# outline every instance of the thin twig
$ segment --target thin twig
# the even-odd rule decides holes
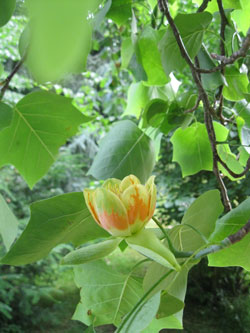
[[[187,52],[179,32],[169,11],[167,0],[158,0],[159,7],[161,11],[163,11],[167,19],[176,39],[179,48],[182,56],[185,60],[189,66],[194,80],[198,88],[199,96],[203,102],[205,119],[205,123],[207,130],[211,147],[213,154],[213,170],[220,188],[221,195],[223,204],[226,212],[232,210],[230,201],[228,197],[227,191],[221,176],[218,166],[218,162],[217,157],[218,155],[216,147],[216,138],[212,118],[210,113],[211,107],[207,94],[203,87],[197,70]]]
[[[199,96],[198,98],[194,106],[194,107],[191,108],[183,112],[186,113],[191,113],[195,111],[199,106],[201,99]]]
[[[202,12],[207,8],[208,4],[208,2],[212,1],[210,0],[203,0],[202,4],[200,6],[197,11],[198,12]]]
[[[250,167],[250,156],[246,164],[246,166],[244,170],[240,173],[236,173],[232,171],[222,159],[218,156],[218,161],[228,172],[232,177],[236,178],[240,178],[244,176],[249,171]]]
[[[26,54],[16,65],[13,70],[2,83],[3,86],[2,86],[0,94],[0,101],[3,98],[5,93],[8,88],[11,81],[15,74],[16,74],[23,64],[26,58]]]
[[[217,252],[226,248],[240,241],[249,233],[250,233],[250,219],[242,228],[235,233],[227,237],[223,240],[217,245],[212,245],[196,254],[194,257],[195,260],[200,259],[210,254]]]

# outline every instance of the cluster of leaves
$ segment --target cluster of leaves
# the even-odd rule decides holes
[[[19,48],[22,59],[18,66],[24,62],[39,89],[12,103],[0,102],[0,165],[13,164],[31,188],[45,175],[56,160],[61,146],[77,133],[79,126],[85,127],[94,120],[86,110],[89,106],[111,122],[117,119],[113,116],[122,113],[124,91],[121,82],[127,82],[133,76],[135,81],[129,86],[127,103],[123,120],[117,122],[103,139],[88,173],[98,181],[113,177],[120,179],[129,174],[135,174],[143,184],[152,173],[158,155],[160,142],[163,135],[170,135],[173,148],[173,160],[180,165],[183,177],[194,175],[201,171],[213,171],[215,154],[211,147],[211,135],[207,127],[213,128],[217,149],[216,158],[220,159],[219,172],[232,181],[237,181],[233,174],[245,174],[250,152],[249,130],[250,126],[249,107],[249,83],[247,75],[247,61],[236,58],[225,70],[201,74],[198,78],[210,103],[214,106],[209,117],[214,117],[214,121],[208,124],[203,122],[199,103],[201,96],[178,73],[186,70],[188,62],[184,59],[176,36],[160,11],[155,0],[143,1],[121,0],[95,1],[76,1],[74,7],[68,0],[40,1],[25,0],[30,19],[20,38]],[[181,328],[188,273],[191,267],[198,263],[203,249],[210,245],[219,244],[247,223],[250,216],[249,199],[241,194],[237,198],[241,203],[224,216],[219,191],[210,189],[194,201],[187,195],[190,206],[179,223],[170,229],[164,230],[170,240],[165,245],[173,244],[178,253],[191,253],[187,259],[178,259],[182,267],[181,272],[173,271],[157,263],[139,263],[144,266],[143,274],[136,275],[137,267],[130,267],[126,273],[112,268],[112,263],[105,260],[86,264],[75,269],[75,282],[81,290],[81,300],[73,317],[91,327],[106,324],[114,324],[119,332],[156,332],[163,328]],[[3,258],[0,263],[11,265],[24,265],[42,259],[58,244],[71,243],[77,246],[108,237],[107,233],[95,224],[80,192],[71,192],[36,202],[31,205],[31,217],[25,230]],[[219,53],[218,45],[208,44],[212,33],[218,36],[220,23],[225,17],[218,10],[217,1],[206,2],[206,11],[195,12],[200,1],[195,0],[183,11],[182,2],[171,1],[170,13],[175,17],[173,22],[191,60],[195,59],[202,69],[209,70],[217,65],[210,55],[211,51]],[[119,27],[121,35],[121,44],[110,37],[115,62],[112,72],[124,69],[119,76],[101,79],[97,74],[87,73],[85,81],[90,83],[75,100],[74,105],[60,86],[53,86],[54,82],[59,81],[73,73],[81,73],[86,69],[87,57],[91,49],[93,25],[100,22],[106,17]],[[224,41],[225,57],[232,57],[242,46],[242,40],[247,34],[247,0],[225,1],[223,12],[227,16],[224,34],[219,35]],[[210,266],[240,266],[250,271],[248,252],[250,238],[249,234],[239,242],[208,257]],[[1,233],[7,251],[16,236],[16,221],[5,202],[1,197]],[[14,11],[15,0],[0,3],[0,24],[5,25]],[[100,57],[107,38],[97,38],[92,51],[95,58]],[[105,89],[111,86],[118,96],[113,105]],[[8,78],[2,82],[1,97],[6,97],[5,92],[11,85]],[[98,98],[93,98],[92,87],[99,89]],[[239,149],[231,149],[232,138]],[[216,106],[225,99],[223,108]],[[88,93],[90,98],[83,100]]]

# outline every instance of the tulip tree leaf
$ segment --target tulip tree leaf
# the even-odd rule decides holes
[[[9,127],[11,123],[13,116],[13,109],[11,107],[4,103],[0,102],[0,131],[7,127]]]
[[[119,326],[116,332],[119,333],[129,333],[140,332],[149,325],[152,320],[155,316],[157,312],[158,308],[160,304],[160,296],[161,298],[160,292],[158,292],[150,298],[145,300],[138,308],[136,311],[134,311],[132,315],[127,319],[127,317],[124,318],[125,323],[123,325]]]
[[[77,246],[88,241],[98,238],[110,236],[109,234],[97,225],[93,219],[84,201],[82,192],[78,192],[60,195],[49,199],[36,202],[31,205],[31,218],[25,230],[7,254],[2,259],[0,263],[12,265],[25,265],[36,261],[46,256],[58,244],[70,242]]]
[[[13,164],[19,171],[31,188],[48,170],[52,163],[56,160],[60,146],[64,144],[68,138],[75,134],[80,124],[91,120],[78,111],[71,103],[71,99],[43,91],[39,91],[28,95],[18,102],[14,109],[14,115],[11,125],[0,132],[0,167],[6,164]]]
[[[1,235],[6,249],[9,250],[10,247],[14,240],[17,235],[18,227],[18,223],[15,216],[14,215],[8,206],[4,199],[0,193],[0,235]]]
[[[233,20],[236,22],[237,26],[239,29],[241,31],[246,35],[249,28],[249,20],[250,4],[249,0],[240,0],[241,6],[242,4],[242,9],[236,10],[233,11],[231,15],[232,15]],[[235,9],[237,8],[235,7],[231,7]]]
[[[140,53],[141,62],[145,71],[147,75],[147,79],[146,83],[149,85],[163,85],[170,81],[170,78],[167,77],[164,71],[161,61],[161,56],[158,47],[159,31],[155,30],[148,25],[142,32],[138,39],[138,49]]]
[[[116,178],[121,179],[130,174],[133,174],[139,178],[144,184],[151,174],[155,161],[155,156],[154,145],[150,138],[131,121],[125,120],[117,123],[110,131],[102,141],[100,148],[88,173],[98,179]]]
[[[239,116],[237,120],[237,123],[239,134],[241,141],[242,145],[244,145],[244,149],[250,154],[250,104],[243,101],[236,103],[235,108]]]
[[[250,272],[250,263],[249,259],[250,247],[250,234],[248,234],[240,241],[231,246],[220,251],[216,253],[209,255],[209,265],[212,266],[226,267],[229,266],[238,266],[242,267]],[[250,197],[241,203],[241,204],[217,221],[215,230],[211,236],[210,239],[211,242],[218,242],[222,240],[232,234],[236,232],[250,220]]]
[[[178,318],[174,315],[173,315],[158,319],[155,318],[146,329],[143,330],[142,333],[146,333],[159,332],[163,329],[167,328],[170,329],[182,329],[183,327],[181,323]]]
[[[209,140],[205,125],[198,122],[196,122],[189,127],[183,130],[182,128],[177,129],[171,139],[173,146],[173,161],[177,162],[180,164],[182,171],[182,175],[183,177],[194,174],[202,170],[212,171],[213,167],[212,151],[211,149]],[[214,121],[214,126],[216,134],[217,141],[226,141],[228,134],[228,129],[220,124]]]
[[[94,321],[95,326],[110,324],[119,325],[123,316],[127,314],[141,297],[143,293],[141,280],[133,276],[131,273],[127,274],[121,273],[103,261],[97,261],[78,266],[74,269],[76,285],[81,289],[81,297],[82,301],[79,303],[73,316],[73,320],[78,320],[90,326]]]
[[[249,83],[248,78],[246,73],[240,73],[238,69],[234,66],[227,66],[225,69],[225,78],[227,83],[228,84],[223,87],[223,96],[227,99],[231,101],[237,101],[241,100],[245,98],[244,94],[249,92],[248,91],[248,85]]]
[[[218,72],[213,72],[215,73],[207,74],[201,74],[201,78],[202,82],[204,88],[208,90],[213,91],[224,83],[223,80],[222,75]],[[203,44],[197,56],[199,61],[200,67],[206,69],[210,69],[216,66],[205,47]]]
[[[12,15],[15,9],[16,4],[16,0],[0,0],[0,27],[5,25],[8,22]]]
[[[36,80],[40,83],[59,80],[69,73],[74,73],[81,72],[85,69],[88,54],[91,48],[92,28],[90,21],[87,18],[88,14],[99,6],[100,0],[85,1],[79,0],[74,0],[74,5],[69,0],[46,0],[40,1],[26,0],[29,14],[32,19],[30,22],[30,27],[32,31],[31,37],[29,43],[29,50],[26,61],[29,69]]]
[[[203,35],[210,23],[212,19],[212,15],[206,11],[202,13],[188,14],[178,14],[174,21],[179,31],[187,51],[190,57],[193,58],[197,55],[202,43]],[[181,71],[185,67],[186,63],[181,54],[177,43],[172,31],[169,26],[166,33],[160,42],[160,50],[162,59],[162,63],[164,68],[167,75],[171,73],[173,70],[177,70]]]
[[[131,8],[132,2],[132,0],[112,0],[112,4],[110,9],[107,15],[107,17],[111,18],[118,26],[122,26],[120,25],[127,23],[128,19],[131,18],[132,12]]]
[[[186,212],[182,220],[181,225],[176,226],[170,230],[170,235],[171,239],[177,248],[183,251],[195,251],[205,244],[205,240],[208,239],[214,230],[216,221],[223,211],[223,206],[221,202],[220,196],[220,192],[217,190],[211,190],[206,192],[197,198],[191,205]]]

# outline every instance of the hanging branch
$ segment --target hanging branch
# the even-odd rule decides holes
[[[210,0],[203,0],[202,4],[200,6],[197,11],[198,12],[202,12],[207,8],[208,4],[208,2],[212,1]]]
[[[203,103],[204,109],[204,119],[207,130],[210,143],[212,149],[213,159],[213,171],[216,177],[219,186],[223,204],[226,212],[232,210],[230,201],[227,192],[227,190],[222,179],[218,166],[218,155],[216,145],[216,138],[215,131],[213,125],[213,121],[211,116],[211,112],[212,108],[209,101],[208,96],[202,85],[197,68],[193,63],[187,52],[179,32],[169,11],[167,0],[158,0],[159,8],[165,15],[173,32],[174,35],[182,56],[185,60],[189,66],[194,80],[198,89],[199,97]]]

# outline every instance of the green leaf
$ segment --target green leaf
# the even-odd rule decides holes
[[[73,316],[73,320],[78,320],[90,326],[94,322],[95,326],[103,325],[112,323],[117,326],[121,323],[123,317],[132,309],[135,304],[141,297],[143,293],[141,284],[141,280],[133,276],[131,273],[127,274],[123,274],[117,271],[112,267],[103,261],[99,261],[95,262],[91,262],[81,266],[77,266],[74,270],[75,274],[75,282],[79,289],[81,287],[81,302],[79,303]]]
[[[156,288],[153,293],[156,293],[162,290],[168,293],[166,294],[169,301],[175,299],[175,302],[179,304],[184,302],[185,297],[186,293],[188,273],[192,266],[193,265],[184,265],[179,273],[175,271],[168,275]],[[158,280],[170,270],[163,266],[156,263],[152,263],[149,267],[144,278],[143,287],[145,291],[149,290],[154,284]],[[178,308],[176,307],[177,312],[173,315],[162,318],[161,323],[155,319],[151,326],[159,325],[164,322],[166,326],[163,328],[172,328],[177,327],[182,328],[182,322],[183,310],[180,310],[178,305]],[[171,313],[171,309],[165,309],[166,314]],[[144,332],[149,332],[148,330]]]
[[[68,138],[75,134],[80,124],[91,120],[79,112],[71,103],[71,99],[43,91],[39,91],[30,94],[24,97],[14,108],[14,113],[13,120],[10,127],[6,128],[0,132],[0,167],[6,164],[13,164],[19,171],[31,188],[38,180],[44,176],[53,162],[55,162],[60,146],[64,144]]]
[[[153,127],[158,128],[159,126],[162,122],[165,116],[168,109],[168,104],[166,101],[159,99],[152,99],[147,105],[144,112],[143,117],[145,125],[145,126],[149,125]]]
[[[161,298],[160,306],[157,315],[157,319],[158,319],[170,316],[180,311],[184,308],[184,302],[168,293],[164,293]]]
[[[206,11],[202,13],[188,14],[178,14],[174,21],[179,31],[182,38],[187,51],[189,55],[192,59],[196,56],[200,48],[202,43],[203,35],[210,23],[212,19],[212,15]],[[170,27],[168,27],[166,33],[163,37],[160,43],[160,49],[162,61],[163,66],[167,75],[174,70],[181,71],[185,67],[186,63],[180,53],[178,45]]]
[[[250,263],[249,259],[250,247],[250,234],[248,234],[240,241],[235,244],[216,253],[212,254],[208,256],[209,260],[209,266],[223,267],[230,266],[240,266],[247,270],[250,270]],[[218,242],[222,240],[232,234],[238,231],[241,227],[245,225],[250,218],[250,197],[241,203],[241,204],[217,221],[215,230],[211,236],[210,239],[211,242]]]
[[[170,81],[170,78],[166,77],[161,61],[161,57],[160,53],[158,49],[159,34],[160,32],[155,30],[149,26],[146,26],[139,37],[137,42],[138,44],[138,50],[140,53],[140,59],[144,69],[147,75],[147,79],[146,83],[149,85],[163,85]]]
[[[147,328],[142,331],[142,333],[146,333],[159,332],[163,329],[167,328],[170,329],[181,329],[183,328],[182,324],[179,320],[179,319],[174,315],[171,316],[159,319],[153,319],[153,320]]]
[[[240,0],[240,1],[242,8],[243,9],[235,10],[233,11],[231,15],[232,19],[236,22],[238,29],[243,32],[244,35],[246,35],[249,28],[249,18],[250,6],[250,2],[247,0]],[[232,7],[232,8],[236,9],[236,7]]]
[[[150,229],[145,229],[131,236],[126,237],[126,241],[130,247],[142,254],[157,262],[166,267],[176,270],[180,270],[180,267],[176,259],[173,254],[157,237]]]
[[[231,101],[237,101],[241,100],[245,98],[244,93],[248,93],[248,85],[249,83],[248,78],[246,73],[242,73],[234,66],[227,66],[225,70],[225,77],[227,84],[228,85],[224,85],[223,90],[223,96],[227,99]]]
[[[96,330],[95,330],[93,325],[89,326],[85,331],[84,329],[84,333],[96,333]]]
[[[99,6],[100,0],[88,1],[74,0],[74,7],[69,0],[53,0],[55,1],[46,0],[40,1],[26,0],[27,5],[30,18],[31,16],[30,27],[32,32],[29,44],[29,51],[27,57],[26,62],[32,74],[39,83],[59,80],[69,73],[75,73],[82,72],[86,66],[87,56],[91,48],[92,29],[91,24],[91,20],[87,19],[88,14]]]
[[[213,72],[215,73],[207,74],[201,74],[201,78],[203,86],[206,90],[213,91],[219,87],[220,86],[224,84],[223,78],[221,74],[218,72]],[[215,63],[213,61],[204,45],[203,44],[197,56],[199,61],[200,67],[204,69],[210,69],[216,67]]]
[[[141,114],[141,113],[146,106],[150,98],[149,95],[149,88],[145,86],[142,82],[137,82],[139,83],[132,83],[129,88],[128,90],[127,105],[126,109],[124,113],[125,115],[128,114],[135,115],[138,119]]]
[[[13,116],[13,109],[11,107],[4,103],[0,102],[0,131],[7,127],[9,127],[11,123]]]
[[[0,193],[0,234],[2,237],[5,248],[8,250],[15,239],[17,235],[18,227],[18,223],[15,216],[14,215],[8,206],[4,199]]]
[[[102,258],[108,255],[114,251],[117,247],[121,241],[121,239],[115,238],[116,239],[111,239],[97,243],[88,245],[85,246],[68,254],[62,259],[61,264],[66,265],[77,265],[82,264]]]
[[[180,164],[182,171],[182,175],[183,177],[194,174],[202,170],[212,171],[213,165],[212,153],[208,136],[205,125],[198,122],[196,122],[184,130],[180,128],[177,130],[175,132],[171,139],[173,146],[173,161],[177,162]],[[226,141],[228,135],[228,131],[225,127],[218,123],[214,121],[214,126],[216,134],[217,141]]]
[[[127,21],[131,18],[132,12],[131,8],[132,2],[132,0],[112,0],[112,4],[110,9],[107,15],[107,17],[111,18],[118,26],[120,26],[127,23]]]
[[[103,237],[107,237],[110,235],[99,227],[92,217],[84,201],[83,194],[79,192],[65,194],[48,199],[36,202],[31,205],[31,218],[26,228],[20,237],[2,260],[1,263],[11,265],[22,265],[34,262],[46,256],[58,244],[70,242],[77,246],[91,240]]]
[[[121,54],[122,63],[121,67],[124,69],[128,67],[132,57],[134,53],[134,47],[132,42],[131,37],[127,37],[122,39]]]
[[[241,3],[240,5],[241,0],[223,0],[223,8],[226,9],[236,9],[241,8]],[[210,0],[206,9],[206,11],[213,13],[218,11],[218,7],[217,0]],[[194,0],[199,6],[202,4],[203,0]]]
[[[159,306],[160,300],[160,293],[161,292],[157,293],[149,299],[144,301],[140,306],[130,317],[122,327],[123,328],[117,327],[119,328],[115,331],[118,333],[129,333],[140,332],[149,325],[152,320],[156,314]],[[126,320],[126,317],[123,319]]]
[[[237,119],[237,125],[242,145],[244,145],[245,150],[250,154],[250,104],[244,101],[243,101],[236,103],[235,108],[239,116]]]
[[[216,221],[223,211],[223,206],[221,202],[220,196],[220,192],[217,190],[212,190],[206,192],[197,198],[191,205],[186,212],[182,220],[181,225],[175,227],[170,230],[169,234],[171,239],[174,244],[179,250],[186,251],[195,251],[201,247],[206,243],[204,239],[208,239],[214,230]]]
[[[5,25],[10,19],[15,9],[16,5],[16,0],[0,0],[0,27]]]
[[[217,148],[218,153],[220,157],[227,165],[232,171],[238,174],[243,172],[245,170],[244,169],[241,164],[237,158],[237,156],[231,152],[229,145],[224,144],[222,145],[218,145]],[[219,168],[223,174],[229,178],[230,180],[235,181],[236,181],[245,177],[237,178],[232,177],[224,167],[219,164]]]
[[[154,146],[150,138],[146,135],[131,121],[126,120],[116,123],[115,125],[105,137],[102,141],[99,151],[88,173],[98,179],[116,178],[121,179],[130,174],[136,175],[144,184],[149,177],[153,169],[155,161],[155,155]]]

